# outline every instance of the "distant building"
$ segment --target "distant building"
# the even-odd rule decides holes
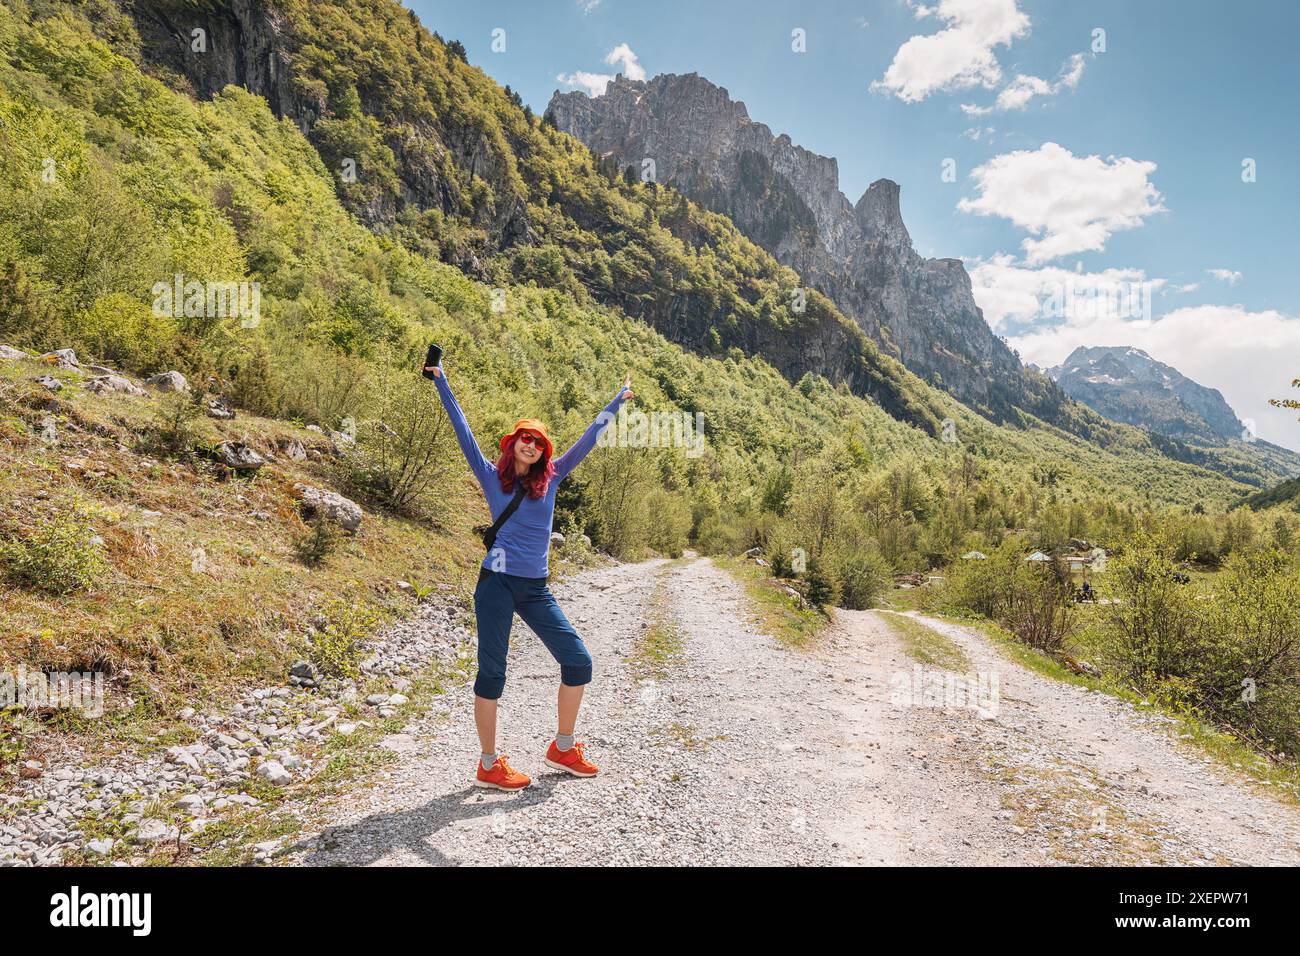
[[[1027,562],[1034,562],[1041,563],[1051,561],[1051,557],[1047,554],[1040,550],[1036,550],[1024,559]]]
[[[961,556],[961,560],[986,560],[988,556],[976,550],[973,550],[966,553]]]

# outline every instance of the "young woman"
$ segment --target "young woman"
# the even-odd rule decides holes
[[[483,455],[439,365],[425,368],[434,375],[436,386],[466,460],[482,488],[494,521],[510,506],[520,485],[526,490],[515,511],[500,526],[495,541],[483,561],[474,597],[478,632],[478,672],[474,683],[476,725],[482,751],[475,779],[476,786],[511,791],[529,786],[530,778],[509,766],[505,755],[496,753],[497,703],[504,689],[509,636],[515,612],[541,639],[560,666],[557,733],[546,754],[545,765],[581,777],[595,776],[599,770],[583,753],[584,744],[574,740],[575,724],[585,685],[591,681],[592,660],[587,648],[560,608],[547,585],[549,549],[557,486],[595,446],[599,434],[624,402],[633,398],[629,376],[607,407],[569,450],[552,461],[552,446],[542,422],[524,418],[499,442],[500,456],[495,464]]]

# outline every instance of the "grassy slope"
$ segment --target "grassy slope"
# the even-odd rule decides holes
[[[278,460],[249,479],[140,454],[135,444],[157,415],[158,397],[97,396],[79,388],[79,372],[53,373],[66,383],[53,410],[44,391],[28,380],[44,370],[30,362],[0,363],[0,522],[6,528],[39,524],[57,514],[77,513],[87,530],[101,536],[109,570],[94,589],[59,597],[13,586],[0,590],[0,668],[38,665],[67,671],[108,668],[113,678],[109,729],[124,718],[159,715],[207,699],[214,683],[281,681],[291,658],[305,653],[302,636],[310,619],[337,600],[371,607],[382,619],[411,611],[415,600],[394,586],[401,579],[426,588],[444,582],[467,594],[478,562],[469,527],[483,510],[467,482],[450,488],[447,526],[435,529],[373,513],[366,516],[359,534],[342,538],[337,552],[319,566],[308,567],[295,557],[294,542],[307,531],[291,486],[296,482],[331,487],[329,440],[290,424],[242,416],[229,423],[203,419],[204,440],[238,439]],[[323,456],[296,463],[278,451],[283,439],[295,439]],[[58,442],[48,446],[37,434],[41,421],[52,414]]]

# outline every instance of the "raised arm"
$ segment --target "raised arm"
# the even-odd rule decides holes
[[[625,401],[633,397],[629,377],[619,389],[615,396],[583,434],[568,450],[554,461],[557,480],[564,478],[579,464],[594,447],[605,426],[612,422],[619,408]]]
[[[468,464],[481,483],[491,480],[496,473],[495,465],[484,456],[458,403],[449,386],[445,372],[439,366],[434,372],[437,392],[451,422],[458,442]]]

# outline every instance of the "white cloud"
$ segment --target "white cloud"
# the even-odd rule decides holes
[[[1196,282],[1172,286],[1170,290],[1174,293],[1184,294],[1193,292],[1200,288],[1200,283]]]
[[[614,79],[614,74],[588,72],[579,70],[566,74],[556,74],[556,81],[571,88],[582,88],[593,98],[603,95],[609,82]],[[626,42],[615,47],[605,55],[604,62],[609,65],[621,65],[620,72],[631,80],[638,81],[646,79],[646,71],[640,64],[637,56]]]
[[[608,83],[614,79],[613,74],[600,74],[583,71],[577,71],[567,74],[556,74],[556,81],[571,88],[583,88],[589,96],[594,97],[602,95],[605,91]]]
[[[1041,239],[1027,238],[1021,243],[1030,265],[1085,251],[1101,251],[1113,232],[1140,227],[1149,215],[1164,211],[1160,195],[1148,178],[1157,168],[1155,163],[1123,157],[1078,156],[1050,141],[1034,151],[1017,151],[997,156],[971,172],[979,194],[975,199],[962,199],[957,205],[962,211],[1005,218]]]
[[[1047,321],[1082,324],[1101,318],[1114,319],[1149,316],[1152,296],[1165,285],[1165,280],[1148,278],[1144,271],[1139,269],[1110,268],[1094,273],[1057,266],[1030,268],[1017,262],[1010,255],[996,255],[989,259],[968,263],[974,297],[993,331],[1004,332],[1011,326],[1019,326]]]
[[[976,126],[963,131],[962,135],[974,141],[978,141],[995,133],[996,131],[994,127],[982,127]]]
[[[1018,75],[1002,89],[992,106],[982,107],[972,104],[962,104],[961,108],[964,113],[975,116],[984,115],[995,111],[1023,110],[1035,96],[1047,97],[1054,96],[1063,91],[1077,88],[1085,68],[1084,54],[1073,54],[1063,65],[1056,81],[1051,83],[1039,77],[1023,74]]]
[[[1030,19],[1019,10],[1017,0],[940,0],[936,6],[914,6],[917,19],[936,17],[948,25],[935,34],[913,36],[901,45],[882,79],[872,84],[873,89],[883,89],[910,103],[920,101],[934,92],[983,86],[992,89],[1002,78],[1001,68],[993,52],[994,47],[1008,44],[1029,31]]]
[[[1207,269],[1206,272],[1217,280],[1224,282],[1231,286],[1236,285],[1242,278],[1242,272],[1227,269],[1217,268]]]
[[[1057,83],[1059,89],[1076,89],[1081,79],[1085,68],[1085,58],[1083,54],[1076,53],[1069,58],[1062,67]]]
[[[605,56],[604,62],[609,65],[621,64],[623,69],[619,70],[630,80],[639,81],[646,79],[646,70],[639,64],[637,56],[625,41],[613,49]]]
[[[1129,321],[1109,316],[1034,330],[1009,341],[1025,359],[1043,367],[1059,364],[1076,346],[1132,346],[1140,348],[1201,384],[1219,389],[1240,418],[1253,420],[1258,437],[1300,451],[1300,427],[1293,412],[1268,406],[1267,399],[1287,396],[1290,381],[1296,376],[1295,355],[1300,354],[1300,317],[1285,315],[1275,310],[1252,312],[1239,305],[1205,305],[1177,309],[1151,321]]]
[[[1000,92],[995,102],[994,108],[1002,111],[1023,109],[1034,96],[1050,96],[1053,92],[1053,85],[1038,77],[1022,74],[1017,76],[1005,87]]]
[[[601,5],[602,0],[576,0],[577,4],[583,15],[589,14]]]

